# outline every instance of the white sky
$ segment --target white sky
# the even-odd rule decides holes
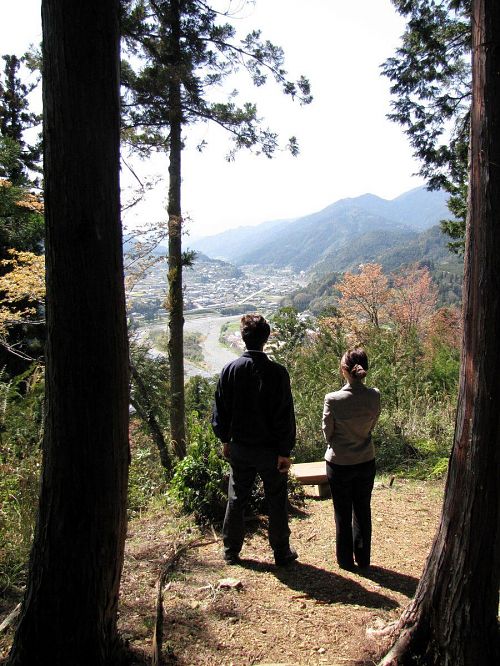
[[[247,85],[244,73],[239,80],[240,101],[255,101],[266,125],[279,132],[284,144],[289,136],[297,135],[301,153],[295,158],[282,151],[271,160],[242,151],[231,164],[224,159],[230,143],[218,128],[208,125],[186,131],[186,149],[183,154],[183,210],[190,218],[188,227],[193,238],[212,234],[232,227],[257,224],[268,220],[297,217],[314,212],[344,197],[354,197],[368,192],[390,199],[424,182],[413,175],[418,169],[401,128],[385,118],[390,109],[389,82],[379,74],[379,65],[394,53],[405,25],[388,0],[307,0],[257,0],[255,7],[247,7],[240,22],[242,35],[254,28],[261,28],[263,37],[285,48],[286,68],[291,79],[303,74],[310,79],[314,101],[305,108],[283,96],[273,82],[258,91]],[[41,40],[40,11],[41,0],[0,0],[0,53],[22,54],[31,43],[37,43]],[[144,205],[133,214],[137,220],[158,220],[165,217],[166,181],[157,186]],[[166,171],[166,160],[156,159],[149,163],[134,164],[141,176]],[[209,146],[200,154],[193,148],[203,138]]]

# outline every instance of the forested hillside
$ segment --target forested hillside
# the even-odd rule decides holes
[[[235,230],[196,241],[192,244],[193,248],[212,256],[222,258],[237,264],[257,264],[275,266],[291,266],[296,270],[324,272],[347,269],[352,262],[362,263],[363,255],[369,255],[363,260],[373,260],[382,253],[418,238],[418,233],[428,229],[450,215],[446,205],[447,195],[442,192],[430,192],[423,188],[417,188],[390,201],[368,194],[356,198],[340,200],[320,211],[294,220],[269,223]],[[359,244],[360,250],[359,261],[354,255]],[[346,258],[337,261],[338,256]]]
[[[296,307],[299,311],[308,310],[317,315],[326,309],[337,306],[339,294],[334,287],[345,271],[358,271],[359,267],[367,263],[380,264],[386,274],[398,273],[414,264],[427,267],[438,290],[438,304],[443,305],[455,305],[461,303],[462,293],[463,263],[461,258],[448,250],[447,241],[438,225],[420,233],[402,232],[400,242],[389,249],[382,249],[386,240],[380,233],[370,232],[360,237],[355,244],[345,247],[336,255],[316,265],[316,274],[308,285],[282,300],[282,305]]]

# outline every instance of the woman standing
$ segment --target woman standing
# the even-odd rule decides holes
[[[336,527],[336,555],[339,566],[344,569],[353,570],[355,561],[359,568],[367,568],[370,563],[371,533],[371,513],[370,504],[375,475],[375,454],[371,436],[371,432],[380,414],[380,394],[377,388],[367,388],[363,382],[368,370],[368,359],[364,350],[357,348],[344,353],[339,367],[347,383],[338,391],[325,395],[322,426],[324,436],[328,446],[324,457],[327,464],[327,475],[332,494]]]

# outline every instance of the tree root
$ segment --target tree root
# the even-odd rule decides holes
[[[367,637],[377,639],[375,638],[380,638],[388,636],[394,634],[399,622],[398,620],[391,622],[384,626],[380,628],[367,628],[366,633]]]
[[[20,614],[21,608],[21,601],[9,614],[0,625],[0,633],[1,633],[14,623]]]
[[[416,625],[409,626],[403,626],[399,633],[398,637],[389,651],[379,663],[378,666],[399,666],[405,662],[404,660],[409,654],[411,650],[410,646],[413,643],[418,626]],[[397,625],[392,627],[392,631],[397,631]]]
[[[166,587],[167,580],[176,567],[182,555],[186,553],[190,549],[212,544],[217,542],[218,538],[215,536],[214,540],[206,541],[197,538],[180,545],[174,543],[170,554],[164,564],[157,583],[156,612],[155,628],[153,632],[151,666],[161,666],[162,661],[163,631],[163,593]]]

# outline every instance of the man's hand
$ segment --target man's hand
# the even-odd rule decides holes
[[[222,454],[225,459],[228,460],[230,459],[230,444],[228,443],[223,443],[223,447]]]
[[[286,474],[288,471],[291,465],[291,459],[288,457],[286,457],[278,455],[278,461],[277,468],[280,473],[282,473]]]

